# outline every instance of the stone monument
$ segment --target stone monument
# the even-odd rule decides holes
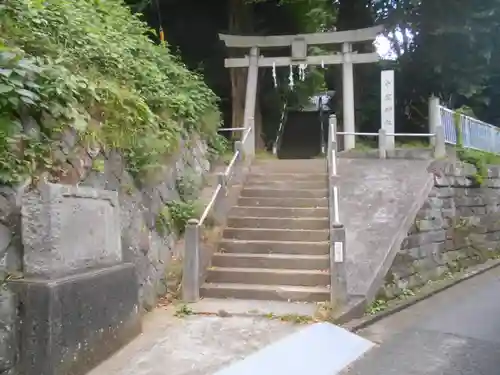
[[[20,356],[18,363],[18,372],[24,375],[83,375],[141,332],[138,295],[138,288],[134,265],[123,262],[120,235],[119,203],[116,192],[79,187],[45,183],[37,189],[25,194],[22,201],[22,233],[24,249],[23,263],[24,275],[23,279],[11,283],[19,298],[19,334]]]

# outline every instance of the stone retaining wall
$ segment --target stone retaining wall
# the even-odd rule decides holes
[[[21,270],[21,265],[22,249],[20,235],[20,214],[18,192],[13,189],[7,188],[0,188],[0,375],[9,375],[13,374],[13,367],[16,361],[17,351],[17,340],[15,327],[17,316],[17,305],[15,295],[8,286],[7,279],[18,275]]]
[[[167,292],[167,272],[175,254],[174,248],[177,240],[177,235],[174,230],[158,231],[158,217],[168,202],[180,200],[179,181],[189,178],[192,190],[190,193],[195,199],[203,182],[203,177],[210,169],[207,147],[203,141],[196,139],[184,141],[175,157],[170,158],[148,179],[139,183],[127,172],[123,158],[118,153],[84,149],[79,146],[70,137],[61,142],[60,157],[67,158],[66,173],[54,180],[64,184],[78,184],[99,189],[113,190],[119,193],[121,229],[121,237],[124,261],[135,263],[140,291],[140,299],[143,309],[149,310],[155,307],[158,298]],[[20,211],[21,200],[25,187],[14,189],[0,186],[0,375],[11,375],[18,352],[15,327],[17,316],[16,296],[8,287],[7,279],[23,276],[23,249],[20,232]]]
[[[385,280],[385,284],[380,293],[381,298],[391,299],[398,296],[408,290],[420,287],[432,280],[442,279],[457,271],[500,255],[500,166],[490,166],[488,176],[480,187],[474,186],[472,177],[477,172],[473,166],[465,164],[443,164],[435,179],[435,185],[429,197],[417,215],[413,227],[404,241]]]
[[[207,158],[207,148],[204,142],[197,140],[190,140],[181,145],[179,153],[163,166],[159,167],[152,177],[137,184],[130,174],[126,172],[125,163],[120,155],[112,152],[102,156],[103,168],[99,171],[91,170],[81,184],[102,189],[118,191],[120,204],[122,244],[124,260],[135,264],[139,282],[140,292],[140,300],[144,309],[149,310],[155,306],[159,296],[163,296],[167,291],[167,273],[173,257],[180,256],[180,251],[175,249],[177,238],[175,231],[169,230],[158,231],[158,219],[168,202],[180,200],[180,196],[187,193],[178,191],[182,181],[190,185],[192,199],[198,198],[203,182],[203,176],[210,170],[210,164]]]

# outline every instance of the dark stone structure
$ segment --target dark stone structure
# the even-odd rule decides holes
[[[136,276],[134,266],[129,263],[52,280],[24,279],[11,283],[19,298],[21,323],[18,337],[22,346],[18,370],[21,375],[84,375],[98,363],[106,359],[140,333],[141,327]]]

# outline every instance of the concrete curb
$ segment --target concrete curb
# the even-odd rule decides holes
[[[371,325],[385,318],[414,305],[437,294],[476,276],[480,275],[499,266],[500,266],[500,259],[495,259],[478,266],[472,267],[452,279],[443,281],[438,285],[433,285],[429,286],[427,291],[423,288],[419,291],[421,294],[404,300],[395,302],[394,305],[383,311],[377,314],[353,320],[342,325],[342,327],[354,333]]]

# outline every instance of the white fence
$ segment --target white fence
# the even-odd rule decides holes
[[[500,153],[500,129],[492,125],[462,114],[460,114],[460,126],[462,137],[463,147],[495,153]],[[456,145],[457,141],[457,133],[455,123],[455,118],[456,114],[454,111],[442,106],[439,106],[440,120],[444,130],[446,143]]]

